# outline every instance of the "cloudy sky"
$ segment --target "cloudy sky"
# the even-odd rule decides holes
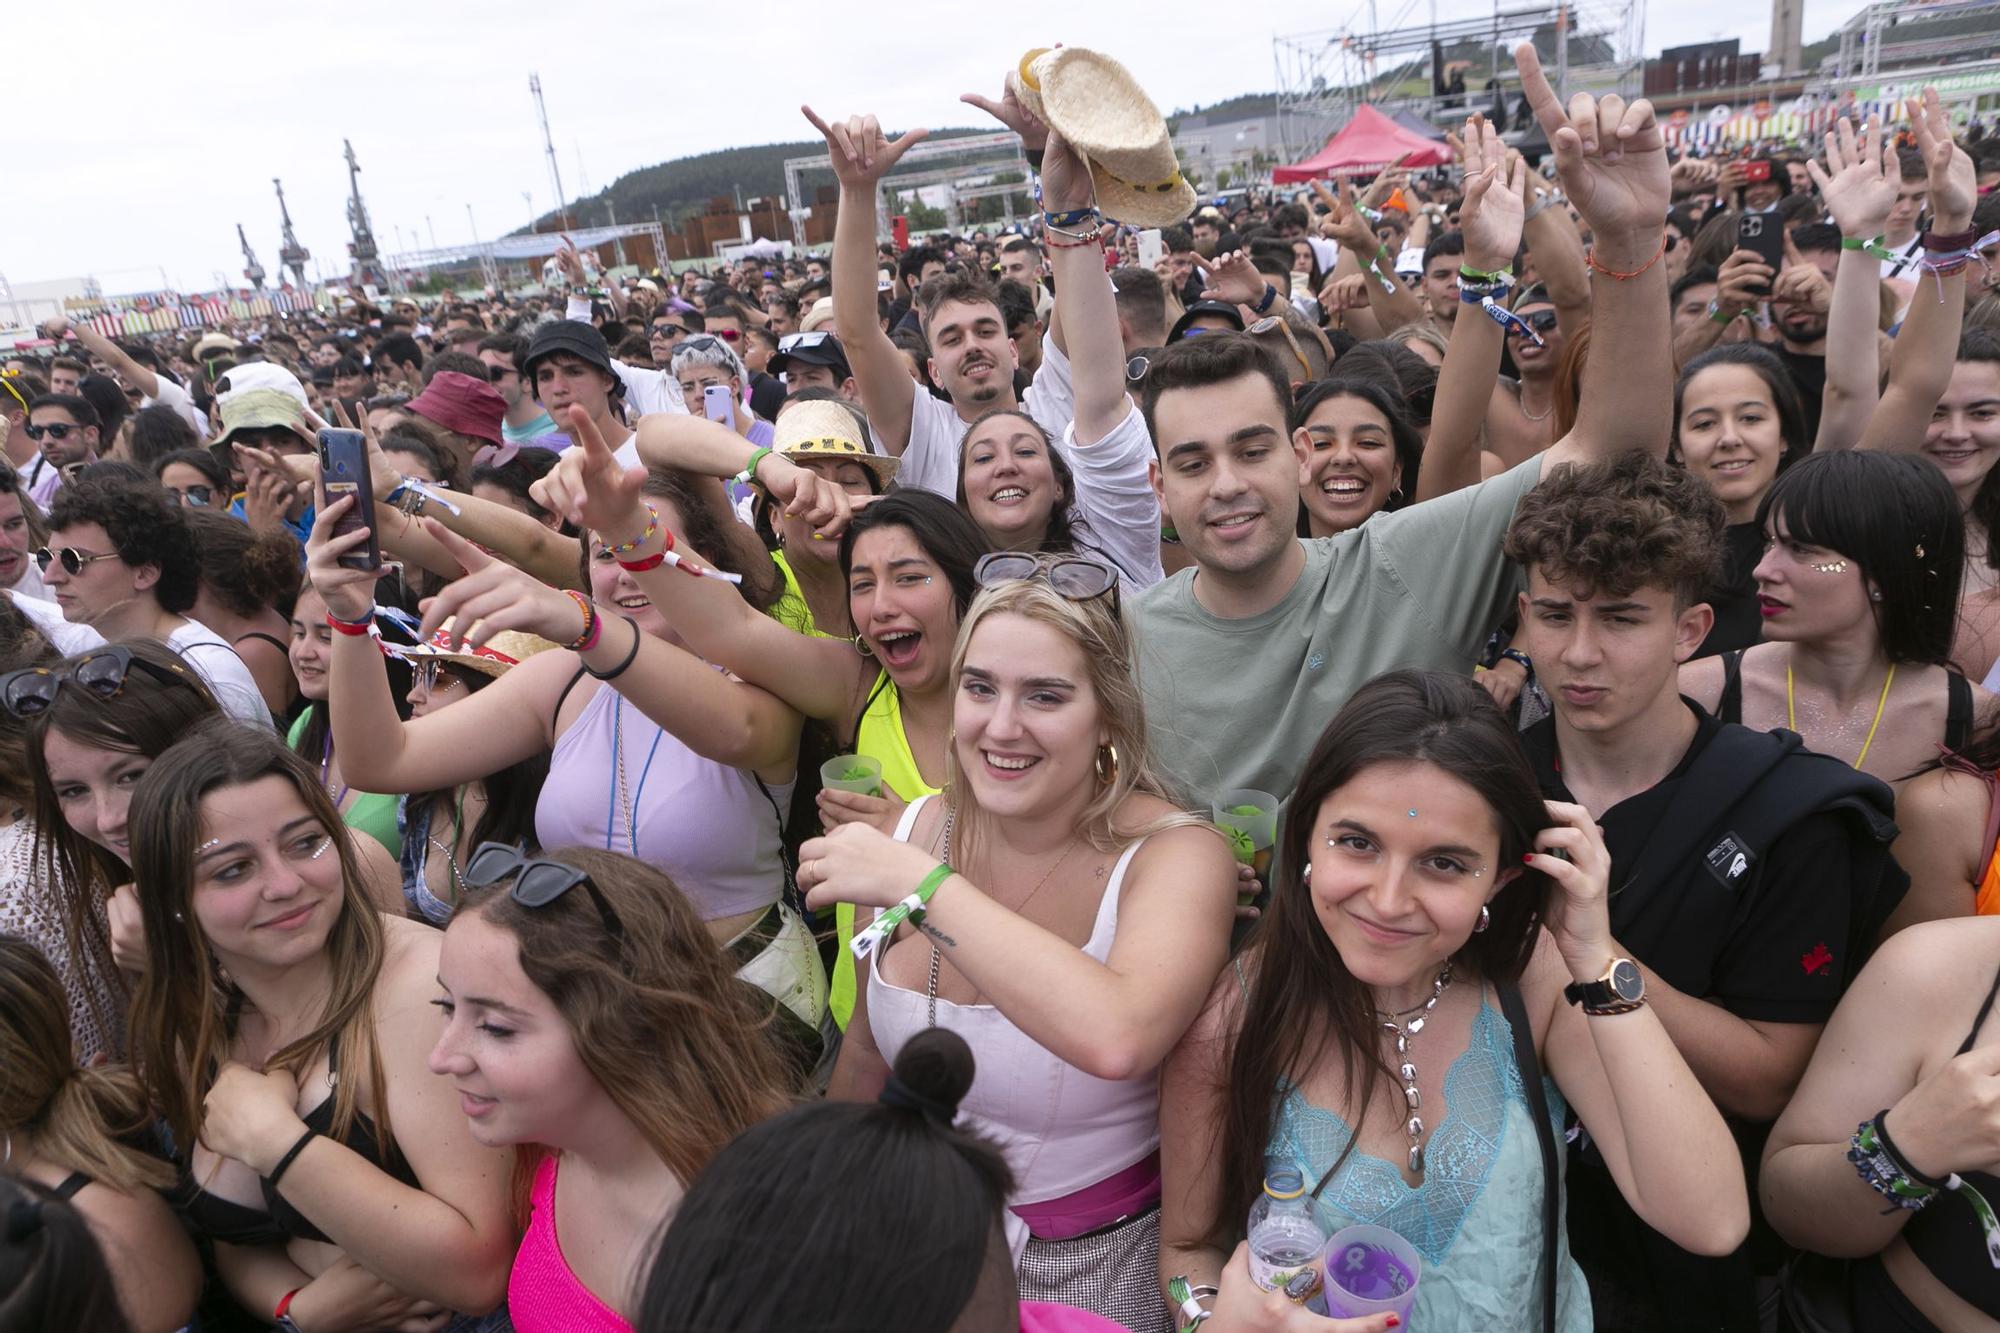
[[[200,6],[71,0],[9,5],[0,52],[0,95],[8,124],[0,167],[0,273],[15,283],[94,274],[111,293],[169,286],[195,291],[242,280],[234,225],[241,221],[267,270],[277,270],[278,217],[270,178],[281,176],[300,240],[332,273],[345,264],[343,136],[353,140],[378,238],[385,249],[461,241],[518,227],[553,201],[528,79],[539,71],[567,192],[573,197],[638,167],[694,152],[795,138],[810,131],[796,109],[802,100],[829,114],[872,110],[892,125],[976,123],[978,113],[955,103],[964,90],[995,92],[1017,51],[1056,42],[1100,48],[1123,59],[1166,109],[1274,87],[1273,36],[1341,26],[1348,6],[1241,0],[1218,6],[1026,0],[940,8],[769,0],[739,7],[587,0],[568,6],[501,0],[476,5],[409,0],[280,5],[264,0],[213,0]],[[1646,49],[1733,36],[1762,51],[1769,9],[1737,0],[1681,0],[1651,6]],[[1807,0],[1805,39],[1826,35],[1860,8],[1861,0]],[[1376,0],[1383,24],[1426,22],[1430,0]],[[1475,0],[1434,0],[1440,20],[1491,12]]]

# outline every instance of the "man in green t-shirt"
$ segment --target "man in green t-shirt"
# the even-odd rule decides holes
[[[1135,603],[1136,643],[1153,760],[1198,811],[1224,789],[1246,787],[1286,796],[1323,726],[1365,680],[1396,666],[1467,670],[1508,610],[1519,581],[1500,549],[1517,502],[1551,465],[1642,448],[1662,455],[1668,444],[1672,377],[1663,226],[1670,193],[1664,146],[1648,103],[1578,97],[1567,116],[1528,47],[1517,53],[1525,89],[1555,152],[1564,187],[1594,237],[1594,326],[1576,426],[1546,452],[1492,479],[1371,520],[1335,537],[1301,540],[1294,535],[1302,471],[1310,455],[1310,436],[1290,429],[1291,388],[1282,368],[1248,337],[1220,333],[1174,345],[1150,364],[1141,400],[1157,451],[1150,478],[1193,566],[1149,590]],[[1499,326],[1483,318],[1455,321],[1449,357],[1498,362]]]

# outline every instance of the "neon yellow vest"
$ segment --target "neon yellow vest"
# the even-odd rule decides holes
[[[884,782],[906,803],[923,795],[939,795],[942,789],[929,785],[922,776],[910,748],[902,723],[898,690],[884,673],[878,677],[868,706],[860,720],[855,739],[855,753],[879,761]],[[829,1005],[839,1027],[845,1031],[856,1001],[855,963],[849,944],[854,934],[855,910],[852,904],[836,905],[837,951],[830,984]]]

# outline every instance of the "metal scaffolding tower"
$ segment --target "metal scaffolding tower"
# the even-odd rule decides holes
[[[547,113],[538,74],[531,73],[529,83],[545,142],[545,148],[554,189],[558,215],[562,225],[566,230],[573,225],[560,177],[557,155],[553,145]]]
[[[365,286],[390,287],[397,280],[391,275],[386,275],[379,261],[379,252],[358,183],[359,165],[350,141],[343,139],[343,145],[350,176],[350,198],[347,205],[348,221],[353,238],[347,248],[352,260],[350,282],[357,287]]]
[[[244,231],[243,225],[239,222],[236,226],[240,244],[246,263],[243,275],[256,291],[262,291],[266,277],[266,271],[258,260]]]
[[[1566,99],[1572,91],[1637,93],[1643,74],[1645,0],[1588,0],[1503,10],[1497,2],[1487,16],[1439,22],[1432,2],[1428,21],[1415,22],[1420,0],[1400,0],[1385,27],[1380,23],[1377,0],[1371,0],[1342,27],[1276,37],[1273,42],[1278,84],[1277,111],[1283,151],[1294,160],[1315,150],[1365,103],[1391,113],[1406,109],[1436,125],[1491,106],[1497,94],[1482,87],[1488,77],[1498,75],[1498,93],[1510,108],[1519,100],[1519,86],[1510,52],[1522,40],[1534,42],[1558,94]],[[1465,66],[1466,91],[1444,95],[1446,68]]]
[[[292,275],[294,285],[302,290],[308,288],[304,267],[305,261],[310,258],[310,254],[297,239],[284,197],[280,178],[272,178],[281,212],[281,247],[279,254],[281,270],[288,270]]]
[[[891,232],[887,202],[922,186],[991,176],[1000,171],[1019,171],[1023,181],[994,187],[981,184],[954,185],[948,215],[957,212],[960,202],[993,195],[1031,194],[1033,175],[1018,137],[1010,131],[994,132],[927,140],[904,152],[898,166],[949,158],[965,159],[952,167],[892,175],[879,182],[876,204],[877,236],[887,236]],[[804,249],[807,206],[802,179],[807,170],[831,169],[831,156],[825,153],[785,160],[786,197],[794,231],[794,243]]]

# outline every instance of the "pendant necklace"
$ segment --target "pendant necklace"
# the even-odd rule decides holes
[[[1384,1030],[1394,1035],[1408,1118],[1405,1126],[1410,1142],[1407,1159],[1409,1172],[1421,1177],[1425,1170],[1423,1139],[1425,1128],[1420,1112],[1420,1096],[1417,1084],[1418,1072],[1412,1060],[1412,1045],[1453,979],[1452,964],[1448,961],[1437,976],[1431,996],[1416,1010],[1417,1016],[1404,1023],[1399,1020],[1400,1016],[1377,1012],[1377,1019]]]

